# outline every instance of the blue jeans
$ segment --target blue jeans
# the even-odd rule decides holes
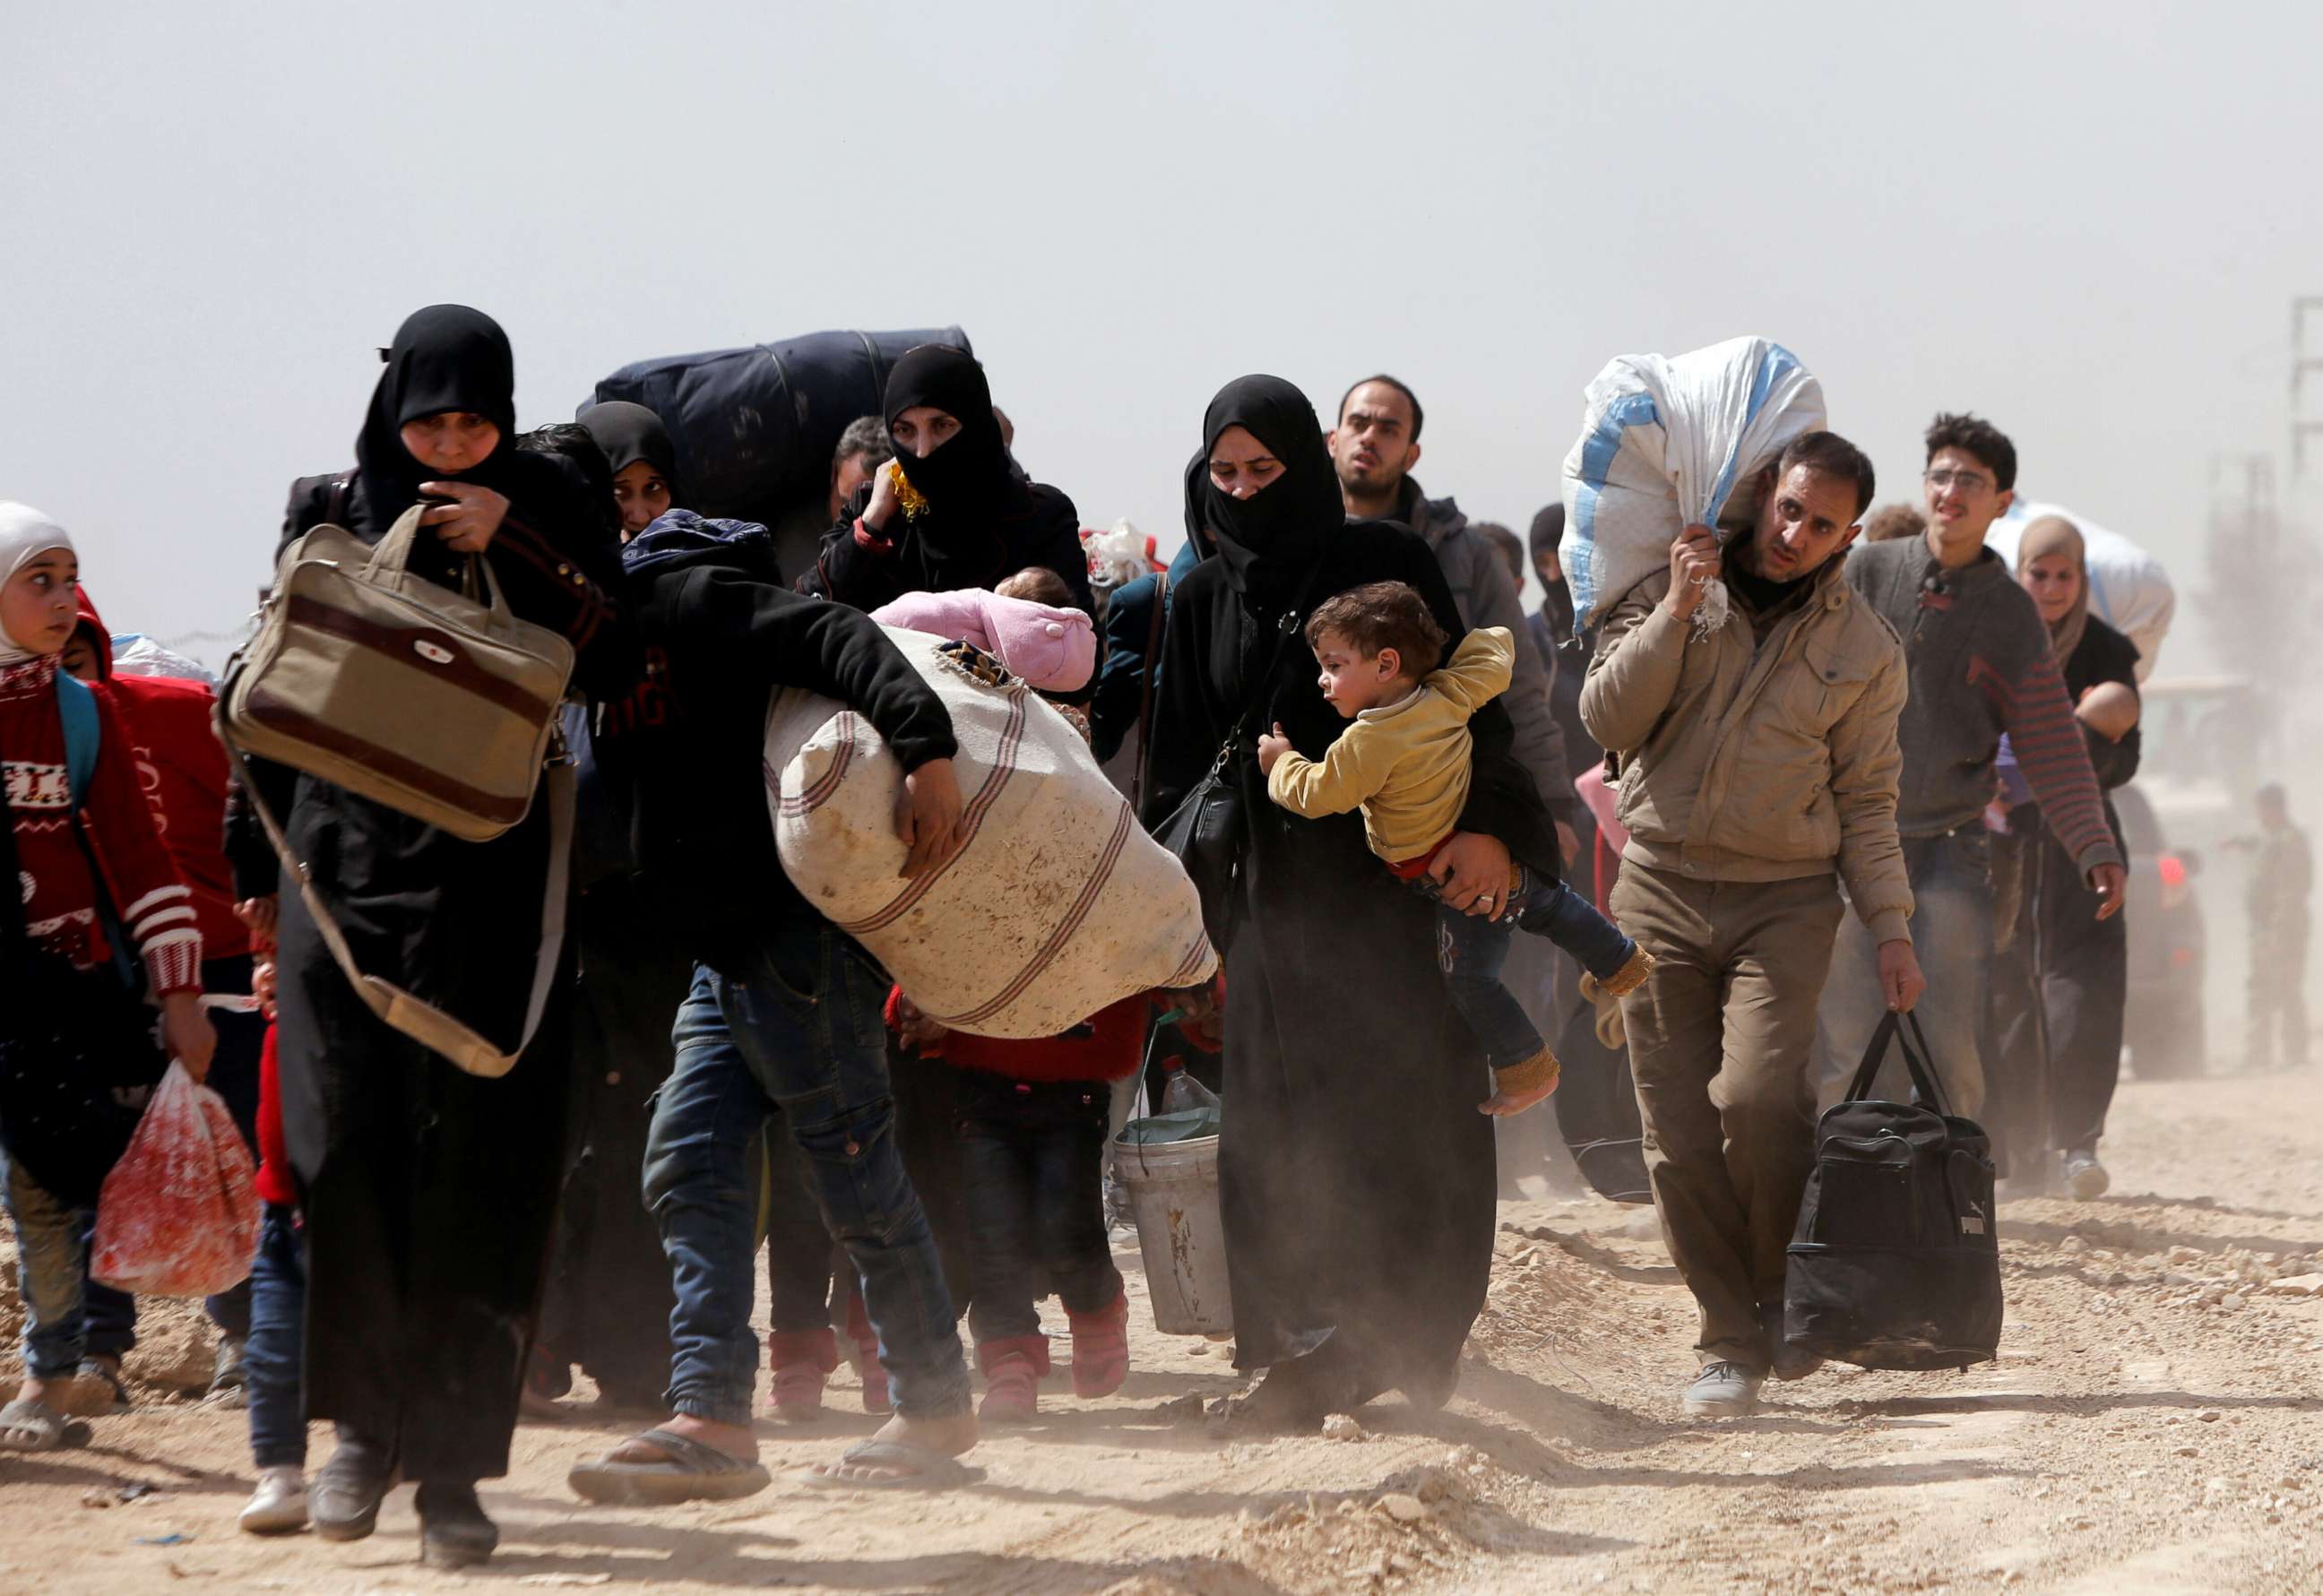
[[[970,1329],[978,1344],[1039,1334],[1038,1298],[1053,1288],[1069,1315],[1093,1315],[1109,1307],[1124,1289],[1106,1230],[1101,1179],[1112,1087],[1104,1082],[1018,1082],[971,1070],[962,1079],[960,1134],[975,1291],[969,1312]]]
[[[17,1236],[19,1289],[25,1314],[21,1353],[27,1374],[40,1380],[67,1379],[75,1374],[85,1353],[85,1297],[87,1231],[93,1221],[93,1210],[76,1209],[50,1194],[21,1166],[0,1151],[0,1189]]]
[[[1410,882],[1424,895],[1437,902],[1438,958],[1449,997],[1496,1070],[1520,1064],[1538,1054],[1546,1045],[1538,1029],[1500,978],[1516,930],[1546,937],[1593,975],[1605,979],[1618,973],[1635,954],[1636,943],[1561,880],[1544,877],[1519,865],[1517,884],[1499,921],[1458,911],[1441,902],[1441,885],[1425,875]]]
[[[675,1024],[675,1068],[658,1096],[645,1161],[644,1197],[662,1234],[677,1299],[672,1316],[671,1409],[723,1424],[748,1425],[758,1357],[748,1320],[753,1299],[754,1183],[746,1155],[751,1135],[776,1108],[796,1143],[827,1228],[856,1266],[899,1414],[933,1418],[968,1409],[969,1376],[934,1243],[895,1146],[883,1010],[888,983],[851,940],[817,920],[776,926],[756,950],[723,973],[702,966]]]
[[[258,1468],[304,1466],[308,1433],[303,1398],[303,1348],[306,1289],[303,1241],[295,1207],[269,1202],[264,1208],[261,1243],[250,1278],[249,1315],[244,1365],[250,1435],[253,1461]]]
[[[1927,987],[1915,1010],[1934,1056],[1933,1062],[1954,1114],[1973,1118],[1981,1112],[1986,1094],[1981,1046],[1995,935],[1989,836],[1979,822],[1948,834],[1902,839],[1902,850],[1914,900],[1910,932]],[[1878,979],[1876,943],[1859,916],[1851,914],[1842,922],[1820,1011],[1816,1078],[1820,1107],[1835,1103],[1859,1066],[1887,1006]],[[1908,1090],[1900,1059],[1892,1051],[1882,1093],[1892,1100]]]

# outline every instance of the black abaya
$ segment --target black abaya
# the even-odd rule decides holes
[[[394,1451],[406,1478],[464,1482],[504,1473],[562,1169],[569,1063],[565,1006],[556,1003],[516,1068],[496,1080],[470,1076],[377,1020],[352,992],[295,892],[280,894],[279,1043],[284,1127],[310,1244],[305,1381],[308,1413]],[[550,839],[546,806],[492,842],[467,843],[319,779],[298,776],[286,829],[364,969],[446,1009],[504,1047],[519,1038],[537,948]],[[486,556],[517,614],[565,632],[580,647],[579,683],[611,692],[628,678],[633,657],[609,600],[619,576],[611,539],[557,461],[514,451],[505,339],[477,312],[439,306],[408,321],[372,403],[351,488],[314,477],[294,486],[284,536],[294,537],[328,517],[370,542],[382,537],[427,473],[402,450],[395,429],[427,407],[474,410],[502,424],[500,451],[466,478],[508,496],[511,507]],[[457,558],[425,532],[412,564],[438,581],[456,581]]]

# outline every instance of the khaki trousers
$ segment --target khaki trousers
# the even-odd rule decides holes
[[[1613,920],[1659,961],[1649,980],[1622,1001],[1629,1050],[1643,1124],[1645,1159],[1665,1242],[1700,1311],[1700,1361],[1731,1360],[1764,1373],[1770,1361],[1758,1309],[1781,1303],[1786,1252],[1813,1158],[1813,1094],[1809,1078],[1818,1007],[1843,908],[1834,875],[1770,883],[1710,883],[1625,863],[1610,901]]]

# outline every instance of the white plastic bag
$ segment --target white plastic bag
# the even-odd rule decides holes
[[[1669,561],[1669,548],[1687,525],[1718,526],[1730,508],[1739,512],[1755,507],[1752,481],[1793,439],[1826,426],[1821,385],[1788,350],[1756,336],[1735,339],[1675,357],[1648,354],[1617,356],[1588,385],[1583,431],[1564,464],[1564,496],[1567,515],[1559,553],[1580,628]],[[1728,601],[1723,583],[1712,583],[1696,615],[1696,626],[1711,631],[1724,623]]]
[[[102,1185],[87,1267],[98,1282],[137,1295],[202,1298],[225,1292],[247,1277],[259,1245],[261,1215],[251,1156],[221,1096],[196,1082],[173,1060],[148,1104],[128,1148]]]
[[[112,639],[115,653],[114,670],[116,674],[197,681],[216,692],[220,684],[218,678],[199,663],[174,651],[141,634],[115,634]]]
[[[1987,542],[2014,571],[2023,532],[2034,520],[2052,515],[2070,521],[2083,534],[2092,613],[2128,637],[2140,652],[2135,675],[2141,683],[2151,676],[2173,619],[2176,602],[2174,586],[2161,562],[2125,537],[2098,526],[2063,506],[2020,499],[1988,530]]]
[[[949,1029],[1005,1039],[1053,1037],[1120,1000],[1147,990],[1197,986],[1214,975],[1218,961],[1204,930],[1198,894],[1178,860],[1145,832],[1065,716],[1015,677],[982,680],[959,661],[960,644],[887,628],[888,635],[946,704],[959,748],[953,760],[970,838],[939,870],[908,882],[896,875],[907,851],[894,830],[901,766],[863,717],[834,701],[794,687],[776,692],[769,707],[763,764],[777,851],[786,874],[809,903],[871,953],[919,1008]]]

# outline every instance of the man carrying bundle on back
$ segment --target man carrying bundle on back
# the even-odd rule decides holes
[[[1728,1417],[1750,1412],[1766,1374],[1800,1379],[1816,1364],[1787,1350],[1781,1330],[1786,1255],[1812,1161],[1810,1064],[1819,1002],[1842,910],[1838,878],[1874,940],[1887,1006],[1908,1011],[1924,986],[1906,924],[1913,904],[1896,838],[1896,721],[1906,694],[1901,650],[1893,630],[1848,587],[1840,560],[1873,496],[1873,468],[1859,449],[1831,432],[1809,432],[1793,440],[1764,474],[1756,527],[1722,549],[1709,527],[1689,526],[1671,549],[1668,567],[1631,588],[1603,618],[1580,707],[1584,726],[1621,766],[1621,821],[1631,835],[1611,904],[1614,920],[1657,960],[1652,977],[1622,1001],[1651,1187],[1668,1250],[1700,1308],[1699,1372],[1683,1399],[1689,1416]],[[1707,584],[1723,575],[1734,611],[1714,629],[1694,624]]]
[[[573,1488],[592,1501],[656,1503],[746,1496],[768,1484],[750,1423],[758,1348],[751,1329],[755,1203],[745,1151],[775,1106],[801,1151],[826,1223],[858,1272],[893,1390],[896,1417],[875,1436],[807,1477],[831,1485],[945,1484],[963,1475],[954,1458],[976,1441],[968,1371],[933,1239],[896,1147],[883,1013],[889,983],[859,947],[807,903],[784,874],[769,824],[762,763],[768,697],[777,686],[801,686],[840,702],[870,723],[904,769],[895,827],[908,851],[901,874],[916,877],[956,851],[962,824],[951,719],[941,701],[870,618],[845,606],[801,598],[781,586],[765,528],[673,511],[624,549],[630,595],[648,647],[649,691],[663,701],[640,713],[638,833],[646,875],[697,957],[693,991],[677,1016],[675,1068],[659,1096],[646,1157],[645,1187],[675,1280],[669,1421],[571,1471]]]

